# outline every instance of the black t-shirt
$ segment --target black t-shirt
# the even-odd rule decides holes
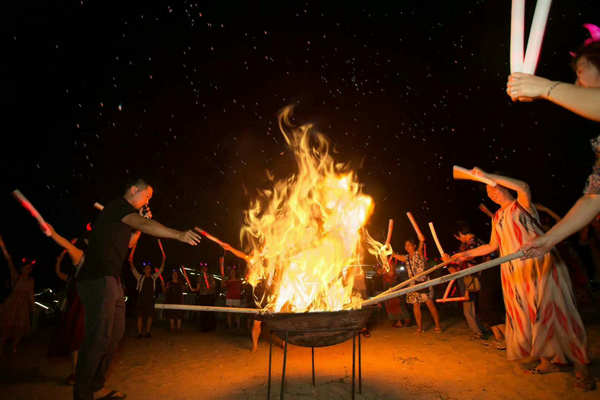
[[[125,216],[132,213],[137,213],[139,212],[122,197],[109,203],[99,215],[94,224],[94,228],[90,235],[88,247],[83,265],[78,276],[78,280],[88,280],[101,278],[107,276],[119,276],[123,262],[127,256],[130,236],[132,232],[132,228],[120,221]]]

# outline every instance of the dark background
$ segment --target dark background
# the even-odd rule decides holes
[[[192,1],[151,2],[65,1],[30,1],[17,4],[3,25],[4,60],[0,82],[4,106],[16,123],[3,131],[3,181],[0,199],[0,231],[14,257],[38,257],[37,284],[53,284],[53,262],[60,249],[42,234],[34,221],[9,194],[18,187],[59,232],[69,237],[80,235],[86,223],[95,219],[94,201],[105,203],[122,194],[124,182],[133,177],[144,176],[156,189],[150,205],[157,220],[180,230],[196,225],[238,246],[243,212],[259,188],[266,188],[266,168],[282,179],[294,172],[295,164],[275,124],[278,109],[296,103],[296,123],[312,122],[331,139],[338,161],[350,162],[376,206],[368,228],[374,237],[383,239],[388,218],[396,219],[393,246],[401,250],[405,238],[414,235],[404,212],[411,210],[425,231],[427,221],[434,221],[445,249],[455,249],[456,220],[467,220],[484,241],[490,234],[486,216],[476,208],[484,196],[479,184],[452,180],[452,164],[502,172],[529,182],[535,200],[563,215],[580,194],[594,159],[587,140],[599,133],[596,125],[547,102],[513,104],[505,93],[509,55],[510,1],[401,1],[397,5],[317,2],[220,2],[211,6]],[[600,23],[597,0],[553,2],[537,74],[556,80],[575,81],[568,52],[577,48],[588,36],[582,23]],[[166,243],[167,265],[209,263],[215,272],[220,248],[207,240],[194,249],[170,240]],[[159,261],[159,253],[154,241],[146,237],[140,242],[139,260]],[[531,21],[535,2],[528,1],[526,20]],[[240,262],[228,256],[228,265]]]

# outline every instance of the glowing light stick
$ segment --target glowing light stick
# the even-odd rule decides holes
[[[476,181],[492,186],[496,186],[496,183],[494,181],[487,178],[475,175],[469,170],[459,166],[455,165],[453,168],[453,178],[457,180],[472,180]]]
[[[204,280],[206,285],[206,288],[209,289],[210,289],[211,286],[210,285],[208,280],[207,275],[205,271],[203,271]]]
[[[180,267],[180,270],[186,281],[191,291],[192,287],[189,278],[186,272],[185,273],[185,268]]]
[[[530,74],[534,74],[536,69],[544,36],[546,24],[551,4],[551,0],[537,0],[536,6],[528,40],[527,49],[526,49],[522,72]]]
[[[510,67],[511,73],[517,72],[521,72],[523,67],[524,53],[524,30],[525,8],[525,0],[512,0],[511,17],[511,29],[510,52]]]
[[[95,202],[93,206],[97,209],[101,211],[104,209],[104,206],[101,204],[97,202]]]
[[[434,226],[432,222],[429,222],[429,227],[440,255],[441,256],[443,257],[445,253],[444,252],[442,247],[437,236]]]
[[[429,280],[411,287],[398,290],[388,294],[371,298],[362,302],[361,305],[363,307],[384,301],[409,293],[422,290],[432,286],[444,283],[491,268],[518,258],[523,258],[526,254],[522,251],[518,251],[518,252],[494,259],[488,261],[463,270],[437,278]]]
[[[250,257],[243,252],[234,248],[229,244],[220,240],[203,230],[197,227],[194,228],[194,229],[208,239],[216,243],[220,246],[225,250],[230,252],[236,256],[247,261]]]
[[[51,231],[48,225],[41,215],[23,194],[16,188],[12,193],[14,197],[18,200],[23,207],[28,210],[33,217],[37,220],[40,225],[46,236],[51,236]]]
[[[423,238],[424,240],[424,236],[421,231],[416,221],[410,211],[406,213],[420,241],[422,241]]]
[[[551,0],[537,0],[536,6],[532,23],[529,34],[526,52],[523,54],[524,38],[525,0],[512,0],[511,17],[510,67],[512,72],[522,72],[534,75],[537,64],[545,31],[546,24],[551,4]]]
[[[491,218],[495,217],[494,216],[494,214],[482,203],[480,203],[479,208],[480,210]]]
[[[387,246],[389,246],[391,241],[394,223],[393,219],[389,219],[388,224],[388,229],[387,236],[385,244]]]

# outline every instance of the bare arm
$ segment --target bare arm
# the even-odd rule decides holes
[[[466,251],[454,254],[450,259],[453,261],[461,261],[471,259],[477,257],[484,256],[498,250],[498,244],[496,239],[495,230],[495,223],[493,223],[492,226],[491,234],[489,243],[477,247]]]
[[[121,219],[122,222],[137,230],[155,237],[164,238],[175,239],[191,245],[195,245],[201,241],[200,236],[191,230],[185,231],[179,231],[167,227],[154,220],[147,219],[136,213],[132,213],[125,216]]]
[[[422,236],[420,236],[419,239],[419,244],[417,249],[417,253],[424,257],[423,251],[425,240],[426,239]]]
[[[600,121],[600,88],[586,88],[563,82],[551,81],[547,79],[533,75],[521,73],[515,73],[510,75],[507,85],[507,92],[513,100],[528,101],[535,99],[544,99],[552,102],[585,118],[595,121]]]
[[[50,236],[59,246],[63,247],[70,257],[73,264],[77,266],[80,262],[83,255],[83,251],[76,247],[74,244],[75,241],[71,242],[57,233],[54,229],[52,225],[47,224],[50,231]]]
[[[63,273],[60,268],[62,262],[66,253],[66,250],[63,250],[58,257],[56,262],[55,269],[56,274],[60,280],[61,279],[63,281],[67,281],[68,279],[68,275]]]
[[[393,253],[391,257],[392,257],[402,262],[406,262],[407,260],[407,255],[404,255]]]
[[[8,265],[11,277],[11,283],[13,283],[17,280],[18,276],[18,273],[15,267],[10,254],[7,250],[4,242],[3,241],[2,237],[0,235],[0,247]]]
[[[543,235],[522,247],[528,257],[539,257],[552,249],[552,247],[572,234],[580,230],[590,223],[600,212],[600,195],[590,194],[581,197],[564,217],[544,235]]]
[[[518,196],[517,200],[525,209],[529,210],[532,208],[531,197],[529,186],[526,182],[512,178],[504,176],[494,174],[486,173],[480,169],[475,167],[472,172],[477,175],[485,177],[492,180],[498,184],[505,187],[510,189],[516,191]]]

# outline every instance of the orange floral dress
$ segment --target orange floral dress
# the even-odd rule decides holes
[[[583,364],[589,363],[589,357],[587,353],[587,338],[584,326],[576,306],[568,270],[562,259],[553,250],[541,257],[524,260],[515,260],[501,265],[501,277],[503,294],[506,311],[506,334],[507,354],[508,360],[521,359],[529,356],[546,358],[556,363],[577,362]],[[526,209],[516,201],[495,212],[493,233],[498,243],[501,257],[519,251],[523,244],[543,234],[536,208]]]

